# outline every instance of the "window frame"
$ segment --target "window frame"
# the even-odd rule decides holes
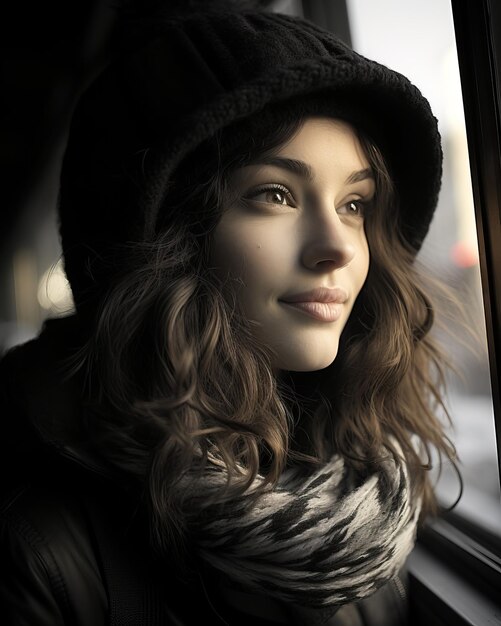
[[[501,402],[499,381],[501,353],[501,114],[501,8],[498,3],[489,0],[451,0],[461,81],[471,174],[474,205],[479,251],[491,379],[492,397],[496,427],[497,450],[501,450]],[[501,475],[500,457],[498,453],[498,467]]]
[[[501,351],[501,52],[501,5],[490,0],[451,0],[463,99],[480,262],[480,268],[485,315],[499,469],[500,473],[501,427],[500,373]],[[419,534],[416,547],[409,560],[410,589],[412,624],[420,625],[465,624],[479,626],[486,624],[501,624],[501,536],[497,536],[452,511],[432,521]]]

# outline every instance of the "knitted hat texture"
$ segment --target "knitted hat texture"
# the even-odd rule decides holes
[[[425,237],[436,206],[441,179],[442,153],[437,122],[426,99],[404,76],[354,52],[335,36],[304,19],[261,10],[192,12],[164,18],[139,20],[118,55],[84,93],[75,109],[62,169],[59,214],[65,266],[77,306],[114,271],[108,255],[117,244],[154,238],[172,173],[183,158],[222,127],[256,113],[271,104],[313,94],[332,100],[334,112],[339,99],[349,103],[367,122],[388,163],[400,201],[400,218],[403,235],[417,251]]]

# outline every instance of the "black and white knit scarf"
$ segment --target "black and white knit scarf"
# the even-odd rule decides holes
[[[338,455],[306,477],[287,472],[275,488],[267,490],[255,500],[243,495],[224,507],[204,503],[212,490],[218,488],[226,478],[224,470],[212,468],[197,484],[198,513],[192,523],[200,556],[241,589],[262,593],[283,601],[317,609],[345,604],[369,596],[396,575],[413,547],[421,503],[411,496],[408,471],[405,462],[388,455],[383,470],[355,484],[353,472]],[[264,480],[258,476],[254,485]]]

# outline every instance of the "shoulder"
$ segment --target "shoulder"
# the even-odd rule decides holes
[[[38,338],[10,350],[0,361],[0,411],[2,416],[0,424],[2,435],[0,442],[0,597],[2,616],[8,615],[7,624],[29,624],[34,626],[61,623],[79,626],[101,625],[107,609],[107,601],[89,528],[79,495],[79,487],[74,480],[70,465],[59,459],[56,446],[48,446],[42,439],[31,415],[53,415],[43,401],[42,387],[52,394],[57,385],[30,370],[36,365],[39,372],[44,372]],[[86,614],[91,611],[92,619]]]
[[[90,528],[78,499],[67,491],[34,483],[16,486],[6,497],[0,510],[0,598],[3,615],[9,615],[13,624],[41,624],[65,623],[84,626],[104,624],[108,608],[105,590],[91,536]]]
[[[13,480],[0,505],[0,614],[9,616],[7,626],[47,626],[57,624],[72,626],[103,626],[107,624],[122,624],[126,626],[164,626],[181,623],[172,618],[172,604],[183,614],[186,609],[186,588],[180,596],[181,585],[177,579],[177,569],[164,560],[160,569],[149,551],[147,530],[136,512],[137,501],[129,497],[120,486],[64,458],[55,459],[50,455],[37,459],[36,470],[32,461],[21,479]]]
[[[151,553],[146,515],[141,499],[141,488],[122,475],[118,476],[88,448],[78,429],[80,404],[78,381],[63,381],[50,353],[42,344],[46,340],[42,337],[10,351],[0,362],[0,598],[0,613],[6,626],[45,626],[57,624],[72,626],[100,626],[106,624],[121,624],[128,626],[167,626],[171,624],[198,623],[198,616],[191,620],[191,610],[203,603],[203,594],[184,582],[173,559],[160,559]],[[174,614],[183,616],[181,622]]]

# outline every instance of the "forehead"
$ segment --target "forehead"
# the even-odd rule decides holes
[[[357,133],[350,124],[342,120],[325,117],[310,117],[300,123],[294,132],[273,148],[256,154],[244,164],[234,170],[230,178],[243,180],[250,171],[267,171],[267,165],[287,171],[311,183],[354,183],[361,180],[375,180],[375,173]]]
[[[325,117],[308,117],[299,127],[290,139],[276,148],[273,153],[284,157],[301,159],[313,164],[325,160],[357,169],[363,169],[369,166],[368,160],[356,131],[350,124],[342,120]]]

